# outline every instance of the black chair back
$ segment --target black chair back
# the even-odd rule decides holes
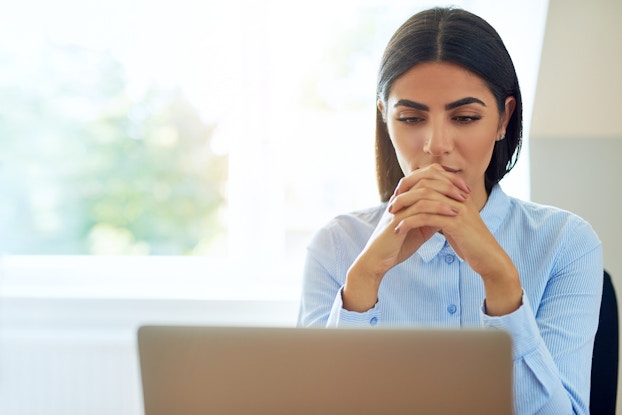
[[[592,364],[591,379],[590,413],[600,415],[615,414],[617,397],[619,350],[618,307],[615,291],[609,272],[604,271],[603,296],[600,311],[600,319],[595,339]]]

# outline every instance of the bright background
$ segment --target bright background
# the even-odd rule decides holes
[[[436,3],[425,1],[346,1],[310,4],[290,1],[129,1],[27,0],[4,8],[0,21],[0,182],[2,186],[0,218],[0,249],[10,255],[196,255],[244,261],[299,261],[310,234],[334,215],[378,203],[374,170],[373,145],[376,68],[389,36],[411,14]],[[498,28],[514,58],[525,96],[526,142],[547,5],[535,1],[518,4],[468,0],[457,4],[481,14]],[[529,199],[528,142],[516,172],[505,184],[510,193]],[[530,19],[530,31],[524,30],[522,17]]]
[[[438,2],[389,0],[299,2],[280,0],[264,1],[27,0],[2,4],[0,16],[0,246],[0,414],[140,414],[142,407],[134,337],[137,326],[147,323],[265,325],[294,325],[305,246],[313,232],[337,214],[378,204],[373,153],[376,69],[389,36],[409,16]],[[548,2],[524,1],[463,0],[451,2],[481,15],[497,28],[514,59],[521,83],[525,108],[525,144],[520,162],[502,185],[509,193],[529,200],[529,131]]]

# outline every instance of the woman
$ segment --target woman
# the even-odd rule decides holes
[[[602,286],[602,246],[589,224],[571,213],[508,197],[497,183],[514,165],[520,148],[522,129],[522,106],[520,90],[513,63],[497,32],[479,17],[459,9],[434,9],[415,14],[394,34],[385,51],[378,76],[377,129],[376,133],[377,175],[382,202],[381,206],[337,217],[315,235],[308,249],[299,318],[299,326],[354,327],[376,326],[443,327],[491,327],[507,330],[513,338],[515,412],[519,414],[545,413],[557,414],[588,413],[591,355],[597,327]]]

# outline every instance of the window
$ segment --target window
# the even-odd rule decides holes
[[[128,265],[127,255],[141,257],[139,269],[159,256],[179,257],[180,264],[197,263],[191,256],[243,274],[258,273],[267,278],[298,280],[305,246],[312,233],[337,213],[370,206],[378,201],[375,185],[373,147],[376,68],[389,36],[412,13],[439,3],[428,1],[377,1],[301,2],[281,0],[178,1],[112,0],[105,2],[77,0],[28,0],[6,7],[0,18],[0,175],[0,249],[6,253],[5,265],[30,263],[35,256],[42,265],[89,255],[106,256],[101,262]],[[547,5],[535,0],[508,3],[480,0],[451,2],[482,15],[498,29],[514,59],[523,89],[527,139]],[[518,166],[505,182],[510,193],[529,198],[527,140]],[[92,267],[84,266],[83,273],[92,273]]]
[[[425,0],[257,0],[23,0],[3,6],[0,16],[0,253],[0,365],[4,382],[0,390],[0,413],[96,414],[143,413],[135,339],[136,328],[144,322],[174,324],[290,325],[295,323],[304,248],[312,233],[336,214],[377,204],[373,154],[376,68],[389,36],[412,13],[439,3]],[[517,65],[525,106],[525,126],[529,125],[547,4],[539,1],[457,0],[452,2],[482,15],[498,29]],[[506,191],[528,198],[528,145],[506,185]]]

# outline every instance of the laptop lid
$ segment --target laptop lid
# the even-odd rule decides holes
[[[178,415],[211,414],[420,414],[512,414],[512,365],[510,337],[505,332],[494,330],[329,329],[230,327],[144,326],[137,332],[145,415],[174,414]]]

